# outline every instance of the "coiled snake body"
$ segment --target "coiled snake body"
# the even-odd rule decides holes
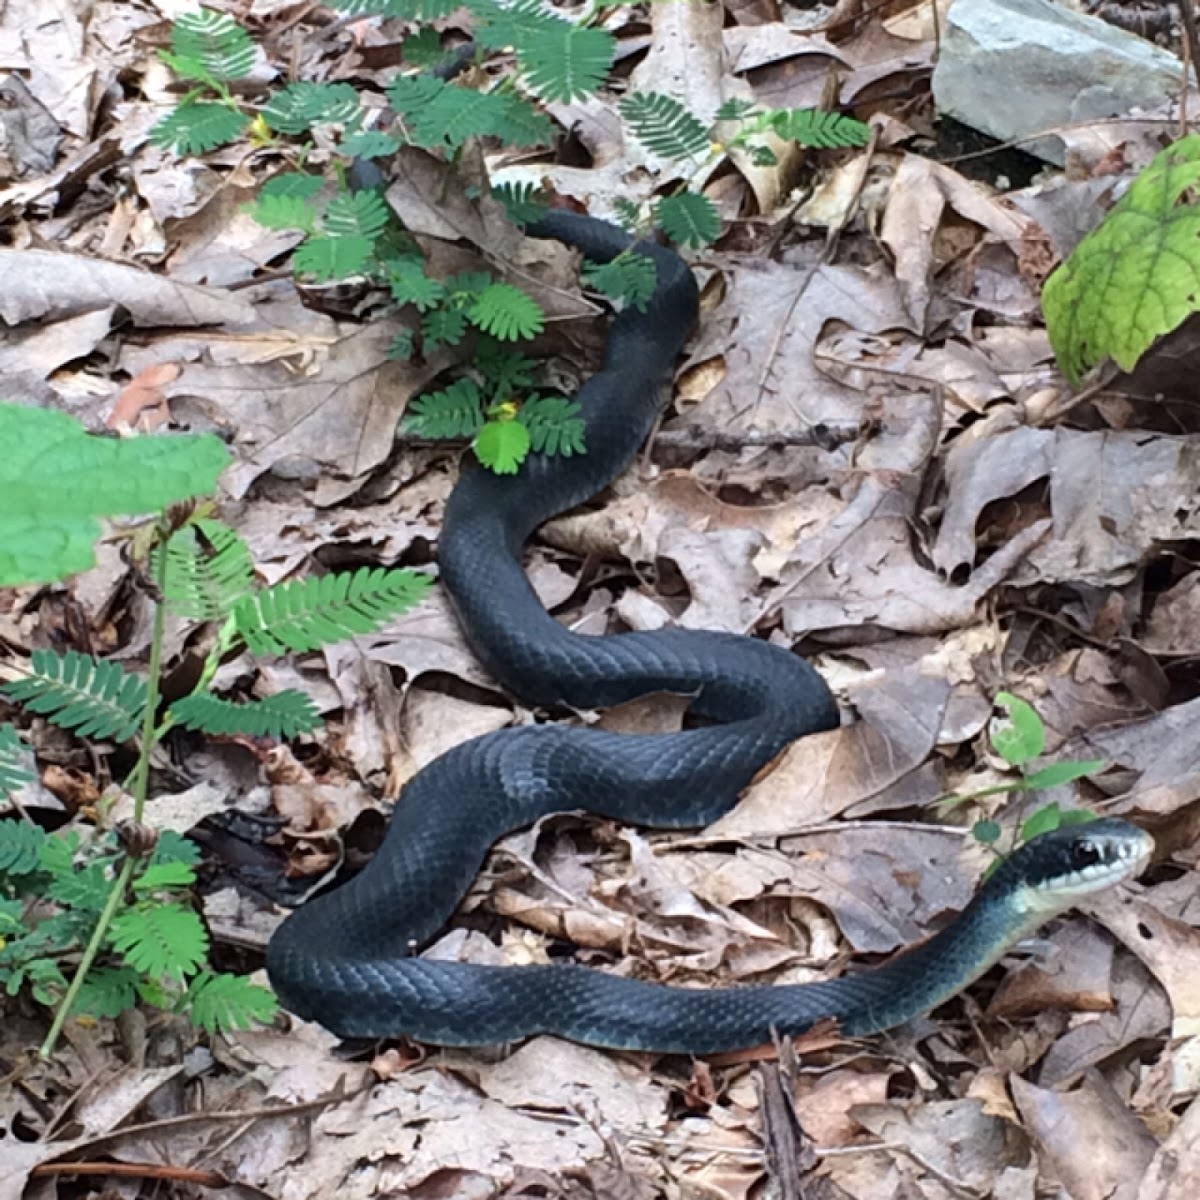
[[[587,728],[547,726],[503,730],[457,746],[421,771],[403,790],[383,846],[365,870],[348,884],[305,905],[280,926],[269,944],[266,966],[285,1006],[345,1037],[401,1035],[432,1043],[466,1045],[504,1042],[542,1031],[601,1046],[704,1054],[755,1045],[833,1017],[851,1035],[883,1029],[929,1009],[976,977],[1028,929],[1071,901],[1047,902],[1036,886],[1065,868],[1076,882],[1123,877],[1146,852],[1146,836],[1122,822],[1098,822],[1083,852],[1077,831],[1049,836],[1011,860],[946,932],[881,968],[826,983],[717,989],[671,988],[570,965],[497,967],[423,960],[411,954],[442,928],[497,838],[550,812],[582,809],[626,822],[662,827],[702,826],[727,810],[755,774],[796,738],[837,726],[837,709],[821,677],[801,657],[757,639],[713,632],[670,629],[591,638],[565,630],[543,609],[520,567],[522,545],[538,524],[596,494],[627,466],[658,416],[658,394],[697,315],[697,289],[691,272],[673,252],[640,244],[657,269],[657,287],[645,311],[627,309],[614,319],[602,367],[577,394],[586,423],[587,454],[580,458],[531,456],[514,478],[468,469],[449,500],[439,547],[440,572],[474,650],[496,678],[528,704],[604,708],[657,690],[685,693],[707,725],[667,735],[631,736]],[[626,234],[593,218],[555,212],[529,228],[532,234],[566,241],[597,261],[609,261],[630,246]]]

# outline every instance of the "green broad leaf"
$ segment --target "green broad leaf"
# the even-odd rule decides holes
[[[288,689],[256,701],[237,703],[202,692],[185,697],[171,706],[170,715],[175,722],[187,728],[214,735],[237,735],[278,739],[290,738],[317,728],[321,722],[320,713],[308,695],[293,689]]]
[[[136,1006],[139,977],[136,971],[128,967],[109,967],[95,966],[86,974],[71,1012],[77,1015],[86,1015],[98,1018],[115,1018]]]
[[[405,427],[419,436],[432,439],[469,437],[477,433],[484,423],[481,394],[478,385],[468,377],[454,381],[447,389],[418,396],[411,401],[405,419]]]
[[[310,276],[319,282],[346,278],[363,273],[371,260],[374,247],[373,239],[361,236],[339,237],[319,235],[308,239],[298,248],[293,257],[293,266],[298,273]]]
[[[123,742],[134,736],[143,718],[147,689],[143,677],[128,674],[115,662],[99,661],[71,650],[62,655],[50,650],[34,650],[31,656],[32,675],[3,685],[0,690],[6,697],[21,704],[30,711],[47,716],[54,724],[88,738],[112,738]]]
[[[40,868],[42,849],[47,839],[46,833],[38,826],[27,820],[16,819],[0,822],[0,874],[15,876],[32,874]]]
[[[518,419],[529,429],[531,448],[536,452],[567,457],[584,452],[585,424],[580,406],[576,402],[560,397],[533,397],[522,404]]]
[[[446,290],[442,283],[426,275],[423,261],[415,259],[394,259],[387,264],[387,278],[393,296],[400,304],[412,304],[420,312],[424,313],[433,309],[445,299]]]
[[[250,117],[241,111],[219,102],[196,100],[181,105],[155,126],[149,137],[154,144],[180,155],[201,155],[219,147],[236,141],[250,124]]]
[[[622,99],[618,106],[621,115],[635,137],[653,153],[663,158],[676,159],[706,156],[711,146],[707,128],[687,109],[675,99],[662,93],[648,92],[634,92]]]
[[[205,972],[193,982],[184,998],[184,1007],[195,1025],[209,1033],[226,1033],[271,1023],[279,1011],[278,1001],[272,993],[241,976]]]
[[[840,148],[865,146],[870,141],[870,126],[849,116],[817,109],[784,109],[771,112],[768,117],[769,123],[779,137],[812,148]]]
[[[706,196],[691,192],[683,192],[678,195],[664,199],[657,204],[655,211],[656,219],[666,234],[677,244],[686,247],[698,247],[708,245],[715,241],[721,231],[721,218],[715,206]]]
[[[32,751],[20,738],[14,726],[9,723],[2,723],[0,727],[0,801],[14,794],[37,777],[32,767]],[[0,851],[0,864],[2,864],[2,851]]]
[[[1042,297],[1048,333],[1063,373],[1077,387],[1087,371],[1109,357],[1128,372],[1157,338],[1177,328],[1190,314],[1200,309],[1200,205],[1194,202],[1200,177],[1200,134],[1189,134],[1156,156],[1096,230],[1089,234],[1046,282]]]
[[[972,829],[972,834],[977,841],[984,845],[993,845],[1000,839],[1002,832],[1001,826],[993,820],[985,819],[976,822]]]
[[[302,81],[288,85],[274,94],[261,111],[261,115],[271,129],[289,135],[305,134],[316,124],[352,125],[360,119],[361,107],[360,97],[354,87],[346,83],[319,83]]]
[[[125,439],[92,437],[71,417],[52,410],[0,404],[0,527],[0,586],[56,581],[94,565],[93,544],[100,535],[99,517],[148,514],[187,497],[211,493],[230,456],[220,440],[212,436],[147,436]]]
[[[195,882],[196,876],[194,869],[188,864],[176,861],[149,865],[140,875],[134,878],[132,886],[137,893],[145,895],[161,890],[177,889],[187,887]]]
[[[178,615],[201,621],[224,619],[239,596],[251,590],[254,582],[254,563],[248,546],[235,530],[215,519],[197,517],[173,533],[165,545],[156,546],[150,555],[155,577],[160,577],[164,555],[163,592],[170,610]]]
[[[313,650],[353,636],[374,632],[393,617],[412,608],[426,596],[432,584],[430,577],[415,570],[365,567],[353,572],[341,572],[314,578],[281,583],[238,601],[234,613],[237,630],[253,654],[268,654]]]
[[[181,13],[172,27],[171,40],[173,55],[164,57],[182,74],[189,75],[188,71],[180,69],[178,62],[199,64],[202,74],[189,76],[206,82],[209,78],[225,81],[235,80],[250,74],[256,55],[255,45],[249,34],[227,15],[202,8],[197,11]]]
[[[518,420],[493,420],[484,425],[474,439],[474,448],[479,461],[487,468],[498,474],[514,474],[528,455],[532,441],[528,428]]]
[[[1028,841],[1041,834],[1058,829],[1063,823],[1064,812],[1057,803],[1050,803],[1038,809],[1022,824],[1020,834],[1022,841]]]
[[[516,47],[518,63],[530,88],[544,100],[567,103],[591,95],[597,91],[611,68],[615,53],[615,40],[612,34],[602,29],[556,21],[529,31],[522,36]]]
[[[50,650],[34,650],[31,656],[32,676],[7,683],[0,690],[6,697],[23,705],[27,710],[47,716],[55,724],[85,738],[109,738],[124,742],[135,735],[143,718],[147,694],[146,682],[142,677],[128,674],[115,662],[97,660],[71,650],[62,655]]]
[[[204,962],[208,953],[208,936],[203,924],[195,912],[181,905],[143,902],[118,913],[110,928],[109,937],[114,948],[122,955],[129,966],[143,975],[156,979],[166,978],[179,980],[195,972]]]
[[[508,283],[493,282],[477,298],[467,314],[470,321],[484,332],[501,341],[513,341],[531,338],[544,329],[544,313],[535,300],[522,290]]]
[[[992,723],[991,739],[995,751],[1011,765],[1018,767],[1036,758],[1043,752],[1045,744],[1045,727],[1040,717],[1032,706],[1022,699],[1008,692],[1000,692],[994,699],[995,706],[1005,710],[1008,718],[1007,724]]]
[[[586,283],[622,306],[644,311],[657,283],[657,272],[653,260],[642,254],[627,252],[605,264],[585,263],[583,273]]]
[[[1105,760],[1085,760],[1073,762],[1064,762],[1052,764],[1026,776],[1024,786],[1030,790],[1046,789],[1060,786],[1097,773],[1105,769],[1108,764]]]

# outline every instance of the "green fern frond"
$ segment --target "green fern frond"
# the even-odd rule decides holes
[[[320,714],[310,698],[298,690],[290,689],[256,701],[237,703],[201,691],[180,699],[171,706],[170,713],[175,722],[187,728],[215,735],[238,735],[284,739],[311,731],[320,725]]]
[[[505,282],[493,282],[478,296],[468,313],[469,320],[481,330],[502,341],[514,341],[531,338],[544,329],[544,313],[535,300],[521,289]]]
[[[744,120],[753,114],[757,108],[754,101],[742,98],[730,98],[723,102],[714,115],[715,122]]]
[[[623,307],[630,307],[643,311],[656,286],[657,274],[654,262],[645,255],[627,252],[604,264],[584,263],[583,274],[588,285],[606,295]]]
[[[390,359],[398,361],[410,361],[415,355],[415,335],[413,331],[408,329],[402,329],[395,336],[390,344],[387,352]]]
[[[154,127],[149,137],[154,144],[182,155],[200,155],[236,140],[251,122],[248,115],[223,103],[198,100],[182,104]]]
[[[518,418],[529,430],[532,450],[567,457],[584,452],[585,424],[579,404],[561,397],[535,397],[523,402]]]
[[[229,974],[215,974],[205,971],[190,984],[182,1004],[194,1024],[210,1034],[233,1032],[272,1022],[280,1009],[274,994],[243,977]]]
[[[393,297],[401,304],[412,304],[420,313],[428,312],[444,300],[446,292],[443,284],[425,274],[423,261],[416,259],[395,259],[388,263],[386,269],[388,281]]]
[[[109,931],[110,942],[132,969],[153,979],[180,979],[195,972],[207,958],[209,941],[204,925],[193,910],[178,904],[148,903],[127,908],[115,917]]]
[[[421,395],[411,401],[405,420],[405,427],[421,437],[433,439],[466,437],[474,435],[483,425],[482,398],[478,385],[471,379],[463,378],[455,381],[446,389]]]
[[[375,240],[388,224],[391,218],[391,211],[382,197],[373,191],[345,192],[333,198],[325,212],[324,225],[329,234],[336,237],[359,236]]]
[[[32,755],[30,750],[20,738],[14,726],[9,723],[0,724],[0,799],[12,795],[37,777],[30,766]]]
[[[217,620],[227,616],[235,599],[250,590],[254,580],[254,564],[249,548],[237,532],[222,522],[209,518],[196,518],[172,535],[166,545],[155,547],[151,557],[155,576],[164,578],[163,590],[170,609],[179,615],[197,620]],[[161,561],[165,554],[165,575],[160,576]]]
[[[0,873],[12,876],[32,874],[38,870],[41,864],[41,850],[47,839],[46,833],[38,826],[27,820],[7,820],[0,823]]]
[[[136,893],[148,895],[157,891],[172,890],[189,887],[196,881],[195,871],[189,864],[177,861],[149,865],[134,879],[132,885]]]
[[[527,182],[505,182],[492,187],[492,196],[503,204],[509,220],[519,224],[529,224],[540,218],[546,211],[548,198],[545,192]]]
[[[99,914],[107,902],[111,893],[112,881],[109,869],[112,859],[89,862],[79,867],[72,866],[68,871],[52,876],[47,889],[49,897],[57,903],[78,913]]]
[[[341,142],[341,151],[347,158],[362,159],[389,158],[396,154],[402,143],[394,137],[379,130],[358,130],[347,135]]]
[[[531,89],[546,101],[569,102],[592,94],[598,89],[612,65],[615,53],[615,38],[605,30],[574,25],[566,21],[556,20],[524,33],[517,45],[517,60]]]
[[[256,53],[254,44],[248,33],[227,15],[202,8],[198,12],[182,13],[173,24],[171,36],[172,51],[163,53],[162,57],[178,75],[205,83],[236,80],[250,73]]]
[[[637,203],[624,197],[614,197],[612,202],[615,219],[620,226],[630,232],[637,230],[641,222],[641,211]]]
[[[353,572],[343,572],[280,584],[239,600],[233,612],[237,630],[253,653],[266,654],[313,650],[352,636],[373,632],[394,616],[413,607],[427,594],[432,582],[428,576],[408,569],[363,568]]]
[[[686,108],[672,97],[659,93],[631,93],[619,102],[619,110],[634,136],[653,153],[661,157],[672,159],[703,156],[709,151],[710,141],[707,128]]]
[[[171,830],[163,830],[159,835],[150,861],[152,865],[157,865],[177,862],[193,867],[199,864],[202,856],[199,846],[192,840]]]
[[[274,94],[261,110],[261,115],[268,125],[277,132],[289,135],[305,134],[316,124],[335,124],[353,127],[361,118],[361,101],[358,93],[352,85],[345,83],[319,83],[302,81],[290,84]]]
[[[511,146],[530,146],[550,142],[553,132],[549,119],[520,97],[506,92],[483,93],[454,85],[427,75],[409,76],[398,78],[388,90],[389,99],[403,121],[404,128],[413,143],[428,148],[444,147],[451,151],[459,149],[471,137],[493,135]]]
[[[20,703],[30,711],[47,716],[54,724],[88,738],[111,738],[122,742],[134,736],[142,719],[147,695],[146,683],[141,677],[127,674],[114,662],[96,660],[73,651],[60,655],[50,650],[35,650],[31,657],[32,677],[7,683],[1,690],[11,699]]]
[[[839,148],[865,146],[870,139],[870,126],[851,117],[818,109],[785,109],[772,112],[769,116],[770,124],[779,137],[813,148]]]
[[[655,218],[665,233],[677,244],[688,247],[697,247],[711,244],[719,236],[721,228],[720,216],[715,206],[708,197],[692,192],[683,192],[677,195],[660,200],[655,209]]]
[[[137,1001],[139,976],[135,970],[126,966],[113,967],[93,966],[83,980],[72,1009],[72,1013],[101,1018],[114,1018],[134,1007]]]
[[[489,394],[505,398],[517,391],[532,386],[535,375],[535,364],[533,359],[493,339],[483,336],[476,342],[475,367],[486,382]]]
[[[317,235],[308,239],[298,248],[293,257],[293,267],[298,273],[310,276],[320,283],[334,279],[342,279],[361,274],[366,270],[372,258],[375,246],[374,239],[360,236],[340,237]]]
[[[330,0],[329,7],[342,12],[349,16],[378,15],[413,22],[425,22],[448,16],[458,8],[464,7],[462,0]],[[466,7],[475,7],[471,2]]]
[[[324,186],[324,180],[317,176],[296,172],[285,172],[270,179],[264,184],[256,201],[250,211],[258,223],[270,229],[298,229],[312,234],[317,229],[317,208],[314,200]]]
[[[467,329],[467,319],[465,314],[457,308],[441,307],[428,312],[422,319],[421,328],[425,351],[429,353],[443,345],[457,345],[462,341]]]

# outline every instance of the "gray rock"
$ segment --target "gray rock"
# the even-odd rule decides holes
[[[954,0],[933,79],[933,93],[939,112],[998,139],[1008,140],[1069,123],[1130,114],[1131,110],[1157,107],[1179,92],[1182,64],[1174,55],[1099,19],[1063,8],[1047,0]],[[1050,136],[1024,144],[1023,148],[1057,165],[1064,164],[1064,146],[1058,138]]]

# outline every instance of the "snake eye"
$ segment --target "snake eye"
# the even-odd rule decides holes
[[[1101,852],[1093,842],[1081,840],[1073,844],[1070,852],[1072,865],[1076,870],[1083,870],[1099,864],[1102,859]]]

